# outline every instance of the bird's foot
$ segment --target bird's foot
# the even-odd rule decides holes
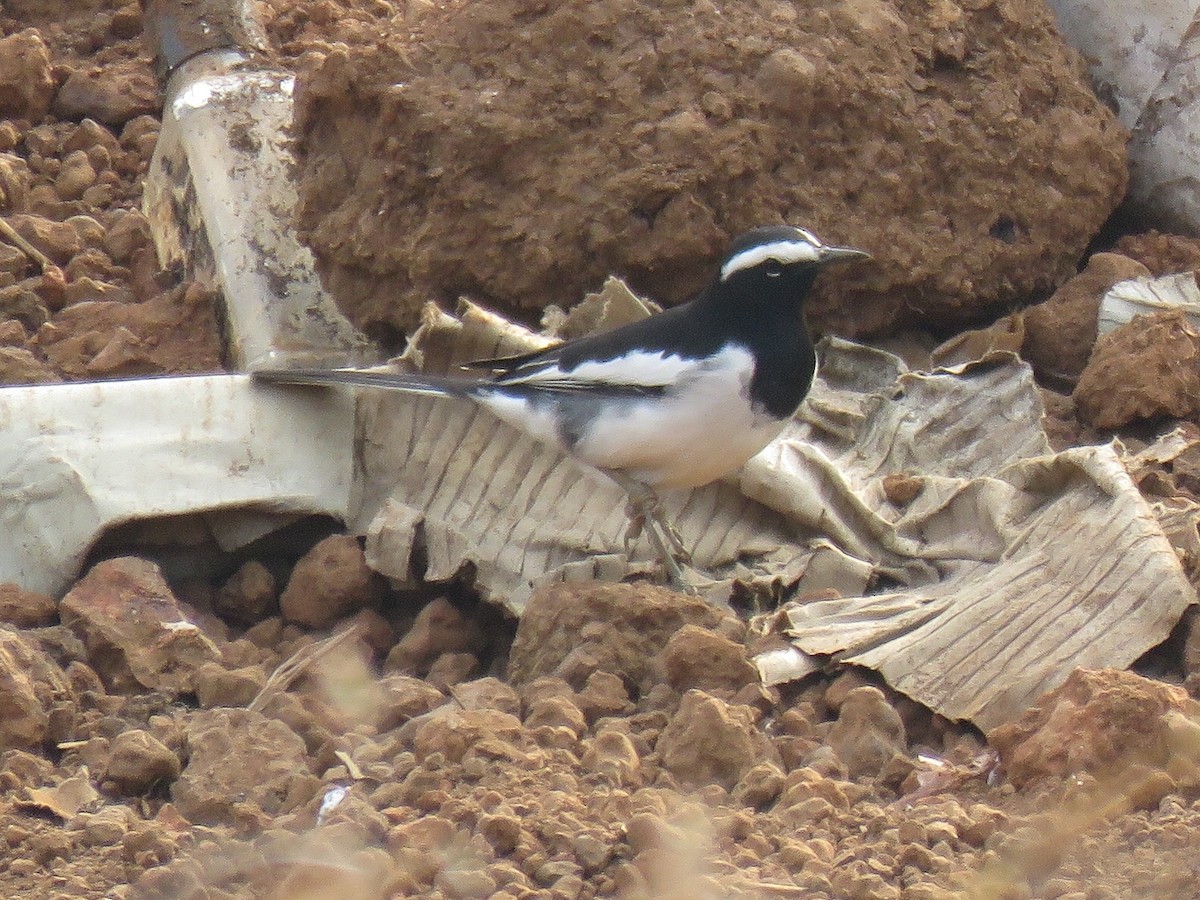
[[[661,533],[661,538],[669,550],[671,556],[681,563],[690,563],[693,557],[684,544],[681,536],[673,524],[666,516],[657,497],[653,497],[649,503],[639,504],[631,500],[626,509],[629,524],[624,536],[624,548],[626,555],[630,555],[635,542],[651,527],[656,527]],[[652,543],[655,538],[651,536]]]
[[[624,537],[624,548],[627,556],[631,555],[633,544],[645,533],[658,555],[669,581],[676,589],[694,595],[697,591],[685,578],[680,564],[691,563],[691,555],[684,545],[679,532],[667,518],[657,495],[647,487],[636,482],[619,479],[630,497],[626,512],[630,522]]]

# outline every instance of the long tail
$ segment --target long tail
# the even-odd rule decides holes
[[[426,395],[456,397],[466,397],[482,383],[479,379],[356,369],[263,369],[252,372],[254,379],[272,383],[306,385],[349,385]]]

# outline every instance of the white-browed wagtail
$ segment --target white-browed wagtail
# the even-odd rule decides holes
[[[479,361],[463,367],[480,373],[444,376],[364,370],[263,370],[253,373],[261,380],[294,384],[343,384],[470,399],[511,425],[609,476],[628,493],[630,522],[626,547],[645,529],[673,583],[688,588],[677,561],[688,557],[678,535],[663,514],[657,490],[699,487],[732,472],[776,437],[807,394],[816,371],[816,355],[803,316],[803,304],[819,271],[828,264],[866,258],[864,251],[823,245],[810,231],[786,225],[755,228],[733,240],[714,279],[694,300],[638,322],[520,356]]]

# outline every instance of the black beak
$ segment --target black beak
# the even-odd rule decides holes
[[[822,247],[819,253],[819,260],[822,265],[835,263],[852,262],[871,258],[870,254],[862,250],[840,247]]]

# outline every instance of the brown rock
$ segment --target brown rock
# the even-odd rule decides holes
[[[284,625],[281,617],[274,616],[257,623],[246,630],[244,637],[259,647],[270,650],[277,648],[283,635]]]
[[[180,814],[193,823],[215,824],[232,822],[235,805],[250,804],[271,816],[290,810],[309,800],[319,788],[319,782],[309,773],[304,742],[281,721],[245,710],[215,709],[194,714],[188,721],[185,731],[186,766],[171,788],[171,796]]]
[[[222,647],[222,656],[224,665],[231,669],[254,665],[271,666],[277,661],[273,654],[266,652],[243,634],[242,637],[227,641]]]
[[[55,85],[48,48],[37,31],[31,28],[0,39],[0,118],[23,118],[36,121],[46,115],[53,97]]]
[[[630,737],[617,729],[603,729],[593,738],[585,742],[585,747],[581,759],[582,766],[587,770],[606,777],[616,786],[635,787],[640,783],[642,765],[640,757]]]
[[[298,561],[279,600],[280,608],[285,621],[313,628],[325,628],[341,618],[367,606],[373,598],[373,574],[367,565],[363,551],[357,540],[349,535],[332,535],[319,542]]]
[[[61,151],[67,154],[76,150],[91,151],[97,148],[105,150],[110,157],[120,151],[120,143],[111,130],[93,119],[86,118],[78,124],[67,138],[62,143]]]
[[[140,115],[156,113],[161,109],[162,100],[154,77],[145,65],[133,60],[118,60],[113,64],[72,70],[54,98],[53,107],[55,114],[64,119],[78,119],[89,117],[111,126],[119,126]]]
[[[145,560],[127,557],[100,562],[66,594],[60,605],[60,618],[85,644],[92,664],[112,690],[124,692],[149,688],[176,695],[195,691],[195,672],[205,663],[219,661],[220,651],[193,622],[188,621],[157,566]]]
[[[773,763],[760,763],[747,770],[732,791],[733,799],[742,805],[758,809],[765,807],[774,801],[782,792],[785,782],[785,774],[781,767]]]
[[[32,628],[52,624],[57,617],[57,603],[53,598],[37,592],[27,591],[12,582],[0,583],[0,621],[22,628]]]
[[[1077,773],[1101,776],[1135,763],[1161,767],[1170,761],[1178,727],[1171,724],[1190,720],[1200,733],[1200,705],[1181,688],[1124,671],[1076,669],[1062,686],[1046,694],[1016,722],[998,727],[988,734],[989,743],[998,750],[1010,778],[1019,786],[1044,777],[1061,777]]]
[[[9,213],[25,211],[32,175],[26,161],[20,157],[9,153],[0,153],[0,208]],[[5,271],[14,271],[6,267]]]
[[[749,226],[784,220],[810,226],[824,239],[860,245],[875,254],[873,263],[829,276],[814,299],[815,318],[827,330],[868,332],[918,317],[943,328],[1056,286],[1072,274],[1087,244],[1121,198],[1126,181],[1125,132],[1096,96],[1042,0],[1012,0],[1003,7],[877,2],[798,10],[771,4],[642,4],[620,8],[578,0],[531,6],[522,0],[430,8],[417,23],[401,17],[326,55],[299,76],[296,122],[302,149],[299,220],[334,296],[360,327],[408,331],[425,297],[473,295],[504,307],[539,307],[581,297],[614,271],[660,302],[677,303],[700,288],[726,239]],[[379,44],[406,47],[404,54],[380,54]]]
[[[80,214],[71,216],[64,221],[75,230],[84,247],[96,253],[99,258],[109,261],[107,255],[102,253],[99,249],[103,242],[105,234],[105,227],[94,216]],[[82,158],[71,154],[67,159],[78,160]],[[82,159],[87,160],[87,155],[80,151],[74,153],[83,154]]]
[[[57,704],[71,700],[70,684],[59,667],[51,658],[16,632],[6,628],[0,628],[0,750],[16,749],[39,750],[50,734],[50,711]]]
[[[28,333],[20,322],[14,319],[6,319],[0,322],[0,346],[12,346],[19,347],[23,345],[28,338]]]
[[[897,755],[902,755],[906,749],[905,729],[899,713],[887,701],[882,691],[872,686],[863,686],[850,691],[841,704],[838,718],[831,727],[827,739],[839,758],[846,766],[851,777],[878,775]]]
[[[1181,310],[1138,317],[1099,339],[1072,395],[1080,418],[1098,429],[1116,429],[1135,421],[1164,417],[1189,418],[1200,412],[1200,333]]]
[[[0,282],[6,283],[11,287],[13,281],[20,278],[24,275],[29,264],[29,259],[22,251],[6,244],[0,244]]]
[[[396,633],[391,623],[380,612],[373,608],[367,608],[358,611],[345,619],[345,627],[355,629],[359,638],[374,654],[386,654],[396,642]]]
[[[274,614],[278,608],[275,578],[267,567],[255,560],[248,560],[236,571],[215,594],[213,604],[216,612],[226,618],[248,624],[253,624]]]
[[[28,350],[18,347],[0,347],[0,383],[9,384],[39,384],[58,383],[62,380],[53,369]]]
[[[682,782],[698,786],[716,782],[730,790],[751,767],[765,760],[779,763],[777,754],[767,738],[755,726],[755,715],[748,707],[732,706],[696,689],[685,694],[678,710],[658,739],[656,749],[662,758],[662,765]]]
[[[68,281],[66,293],[68,302],[83,302],[83,300],[113,300],[120,299],[127,302],[132,301],[132,295],[124,288],[110,283],[105,279],[112,279],[116,277],[111,259],[101,250],[89,248],[74,257],[64,270],[64,274]],[[78,283],[85,280],[93,282],[85,288],[77,287]],[[74,299],[78,292],[81,300]]]
[[[103,246],[113,260],[118,263],[127,263],[137,251],[150,246],[151,238],[149,222],[139,210],[130,210],[118,218],[104,235]]]
[[[680,692],[693,688],[709,691],[720,690],[737,691],[747,685],[758,681],[757,671],[747,658],[744,646],[708,629],[688,624],[682,627],[670,638],[662,652],[661,661],[667,683]]]
[[[214,662],[200,666],[194,675],[195,691],[199,705],[206,709],[218,707],[246,707],[259,695],[266,683],[267,676],[262,667],[253,665],[230,670]]]
[[[444,693],[421,679],[405,675],[393,674],[385,676],[380,680],[381,694],[379,727],[380,731],[388,731],[412,719],[425,714],[445,703],[447,698]]]
[[[520,819],[514,816],[502,814],[490,814],[480,817],[478,825],[478,832],[484,837],[497,853],[506,855],[511,853],[517,846],[522,832]]]
[[[1117,253],[1097,253],[1090,258],[1085,269],[1078,275],[1068,281],[1046,302],[1028,308],[1023,314],[1025,332],[1021,353],[1040,375],[1053,377],[1074,383],[1086,366],[1096,339],[1099,306],[1102,296],[1116,283],[1150,274],[1149,270],[1139,262]]]
[[[490,676],[455,685],[453,692],[454,701],[463,709],[495,709],[514,715],[519,715],[521,710],[521,699],[512,687],[496,678]]]
[[[419,759],[423,759],[434,753],[441,753],[451,762],[458,762],[467,751],[481,741],[490,740],[513,745],[520,740],[522,732],[520,720],[510,714],[488,709],[462,710],[452,705],[446,705],[434,711],[415,731],[412,749]]]
[[[56,263],[64,265],[84,248],[76,230],[65,222],[58,222],[39,216],[24,214],[11,216],[9,222],[20,235]]]
[[[441,654],[430,667],[425,677],[431,685],[444,690],[467,680],[480,672],[481,665],[479,659],[473,653],[455,652]]]
[[[1200,238],[1151,230],[1121,237],[1114,248],[1116,252],[1132,258],[1144,265],[1155,276],[1169,275],[1194,270],[1200,270]]]
[[[848,668],[843,671],[825,688],[822,698],[826,707],[831,711],[837,713],[852,691],[871,684],[861,669]],[[811,718],[815,713],[815,709],[809,713]]]
[[[113,740],[102,780],[110,783],[114,790],[126,796],[135,796],[145,793],[157,784],[166,781],[172,781],[179,776],[182,766],[178,756],[151,734],[143,730],[135,729],[121,732]]]
[[[221,368],[221,351],[212,296],[198,283],[192,282],[137,303],[103,300],[64,307],[67,284],[55,295],[48,289],[40,292],[48,307],[62,311],[35,336],[34,346],[55,366],[70,376],[81,378],[96,377],[92,365],[95,357],[105,352],[99,364],[109,373],[127,375],[216,370]]]
[[[566,697],[559,696],[539,700],[531,704],[526,714],[524,721],[526,728],[536,728],[541,726],[566,727],[577,737],[586,730],[587,722],[579,708]]]
[[[478,622],[467,616],[445,598],[436,598],[420,610],[412,626],[389,653],[385,663],[385,669],[419,675],[426,674],[437,659],[445,653],[480,652],[486,647],[487,641]]]
[[[71,821],[71,830],[77,830],[79,843],[84,847],[112,847],[120,845],[133,824],[138,821],[137,815],[128,807],[121,805],[113,805],[101,809],[95,813],[81,812]]]
[[[54,183],[55,191],[62,200],[78,200],[86,190],[96,182],[97,174],[87,153],[81,150],[70,152],[64,160]]]
[[[622,678],[608,672],[593,672],[588,678],[583,688],[578,694],[577,702],[590,725],[605,717],[625,715],[632,711],[633,705]]]
[[[509,678],[518,685],[542,675],[560,675],[576,690],[582,689],[593,672],[605,671],[622,677],[628,685],[649,688],[654,659],[675,632],[686,624],[714,627],[723,615],[699,598],[689,597],[650,584],[590,584],[546,586],[534,594],[523,612],[510,655]]]
[[[811,818],[812,811],[822,809],[830,811],[849,808],[851,800],[846,788],[851,786],[836,777],[831,777],[812,767],[803,767],[790,772],[785,779],[778,805],[780,809],[796,811],[787,818],[794,819]]]
[[[6,318],[16,320],[26,329],[33,331],[42,326],[49,318],[49,312],[39,296],[31,288],[29,279],[0,289],[0,311]]]

